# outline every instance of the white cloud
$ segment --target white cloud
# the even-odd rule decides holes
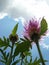
[[[0,13],[0,19],[3,19],[6,15],[7,17],[7,13]]]
[[[19,20],[19,17],[24,17],[20,19],[24,20],[23,19],[23,18],[27,20],[34,16],[36,16],[38,18],[45,16],[45,17],[48,22],[48,27],[49,25],[49,5],[46,3],[49,3],[49,0],[3,0],[5,1],[1,0],[0,1],[0,13],[3,12],[7,13],[8,15],[12,17],[13,17],[16,21],[18,17]],[[23,20],[22,24],[24,22]],[[4,15],[4,14],[3,13],[3,15]],[[0,17],[0,19],[1,19],[1,18]]]

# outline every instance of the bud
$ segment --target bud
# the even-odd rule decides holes
[[[18,40],[18,36],[17,33],[14,37],[11,33],[9,37],[9,38],[12,43],[14,43]]]

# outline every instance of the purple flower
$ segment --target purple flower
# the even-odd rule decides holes
[[[46,65],[45,64],[43,60],[42,54],[40,50],[39,43],[38,42],[42,35],[44,35],[47,30],[47,24],[45,19],[43,18],[40,24],[39,25],[39,21],[35,19],[30,20],[29,23],[25,24],[24,29],[25,29],[24,32],[24,37],[28,38],[31,42],[35,42],[38,50],[39,54],[42,64],[42,65]]]
[[[31,40],[35,42],[39,39],[40,39],[40,28],[39,21],[38,21],[34,19],[31,20],[27,23],[25,24],[24,29],[25,29],[24,32],[24,37],[26,37]]]

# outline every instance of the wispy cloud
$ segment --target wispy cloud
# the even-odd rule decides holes
[[[45,38],[45,36],[43,37],[39,40],[39,43],[41,47],[46,49],[49,50],[49,37],[46,36]]]
[[[48,45],[44,43],[40,44],[42,47],[48,50],[49,50],[49,45]]]

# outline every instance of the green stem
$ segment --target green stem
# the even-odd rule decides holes
[[[27,55],[26,57],[26,65],[27,65]]]
[[[10,65],[12,61],[12,57],[13,49],[14,44],[12,43],[11,51],[10,56],[8,60],[7,65]]]
[[[42,64],[43,65],[45,65],[44,60],[42,56],[41,49],[40,51],[39,43],[37,41],[36,44],[39,54]]]

